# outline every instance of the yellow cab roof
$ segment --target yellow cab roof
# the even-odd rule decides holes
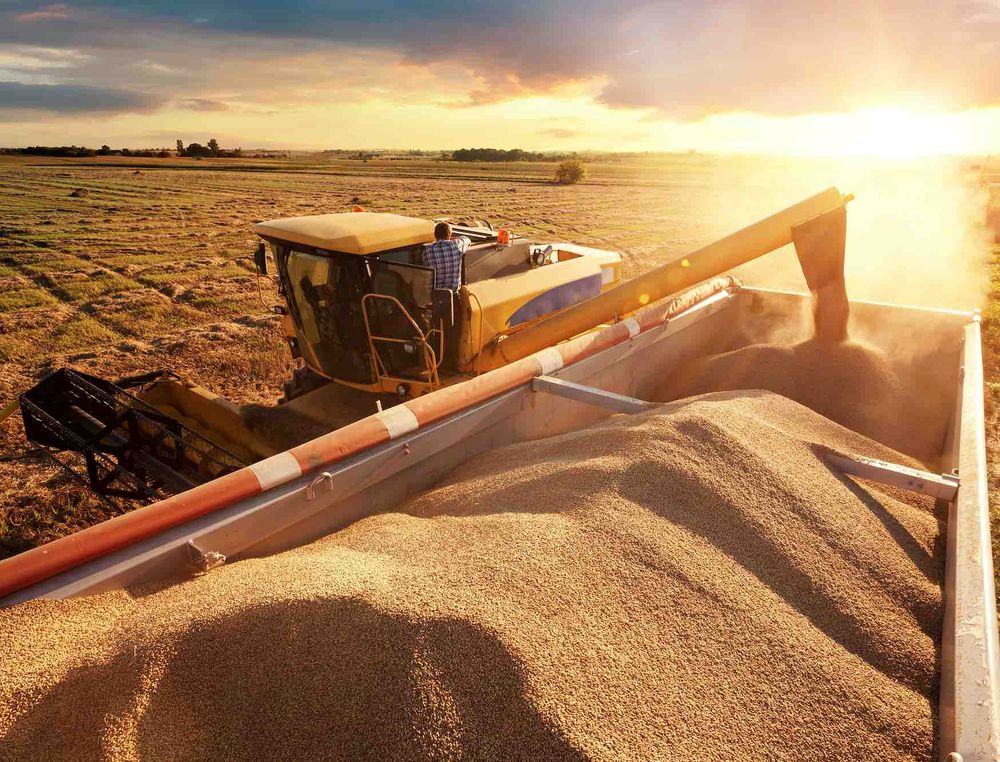
[[[386,213],[350,212],[279,219],[255,224],[255,231],[258,235],[336,252],[363,255],[434,241],[434,221]]]

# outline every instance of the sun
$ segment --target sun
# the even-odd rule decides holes
[[[961,136],[946,114],[914,111],[908,109],[889,107],[863,110],[846,115],[842,135],[842,153],[891,159],[909,159],[941,154],[962,152]]]

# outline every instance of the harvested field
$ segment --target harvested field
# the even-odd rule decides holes
[[[102,162],[0,156],[0,406],[36,382],[45,371],[64,365],[112,379],[166,367],[240,405],[273,406],[294,366],[270,308],[275,301],[272,283],[254,278],[249,260],[255,244],[252,223],[265,219],[348,210],[360,200],[369,209],[428,217],[485,218],[540,240],[564,240],[622,251],[629,276],[727,232],[732,220],[716,211],[731,202],[747,219],[773,210],[830,182],[826,170],[816,165],[803,175],[800,162],[743,160],[746,176],[734,184],[731,162],[714,157],[681,157],[593,165],[589,184],[571,188],[548,183],[555,167],[547,164],[461,164],[454,162],[332,160],[319,154],[280,161],[107,160]],[[0,558],[87,525],[97,504],[102,516],[115,515],[129,506],[97,499],[42,457],[3,461],[25,451],[20,422],[13,417],[0,426]],[[772,182],[772,173],[782,166],[789,177],[784,186]],[[280,423],[288,416],[265,414],[259,416]],[[51,516],[46,509],[56,503],[61,507]],[[88,193],[70,197],[77,187]]]
[[[394,512],[372,516],[324,540],[270,558],[238,562],[174,587],[114,593],[75,601],[33,601],[0,614],[0,650],[6,655],[0,687],[0,759],[63,759],[522,758],[565,759],[932,759],[942,578],[941,524],[930,500],[855,482],[823,466],[820,448],[915,463],[774,393],[720,393],[668,404],[648,414],[612,419],[583,430],[486,454],[459,467],[444,483]]]
[[[141,160],[110,157],[100,160],[0,157],[0,280],[0,396],[3,404],[38,380],[45,371],[64,364],[109,378],[168,367],[238,404],[274,405],[293,366],[271,310],[273,287],[262,280],[262,304],[248,258],[254,247],[253,222],[278,217],[346,210],[360,201],[369,209],[431,217],[484,218],[539,240],[564,240],[621,251],[627,277],[674,258],[837,181],[866,200],[851,207],[849,229],[865,237],[848,254],[851,297],[886,298],[880,284],[868,284],[864,276],[890,252],[871,255],[869,232],[882,221],[875,198],[910,198],[916,189],[941,187],[938,175],[901,164],[849,167],[843,161],[689,155],[637,157],[591,165],[589,182],[572,188],[548,183],[555,166],[544,163],[485,164],[430,161],[374,160],[367,163],[315,154],[284,160]],[[0,461],[0,556],[60,536],[66,526],[81,526],[72,518],[72,501],[91,506],[93,498],[42,459]],[[954,307],[971,307],[971,289],[942,290],[941,284],[956,273],[954,262],[929,259],[918,268],[895,268],[893,298]],[[750,282],[803,288],[793,256],[785,252],[763,259]],[[931,236],[917,219],[893,226],[893,245],[910,261],[916,239],[922,246]],[[14,457],[25,450],[19,422],[9,419],[0,429],[0,457]],[[45,508],[58,493],[69,523],[47,516]],[[934,302],[912,287],[930,278],[935,284]],[[120,512],[124,507],[105,503],[104,517]],[[225,355],[234,367],[229,373],[216,361]],[[239,326],[239,330],[212,331],[216,325]],[[88,191],[83,197],[69,196],[78,187]],[[216,336],[206,348],[205,333]]]
[[[678,256],[835,182],[859,195],[849,212],[848,286],[851,296],[956,308],[974,307],[979,291],[958,275],[961,268],[937,247],[915,267],[905,266],[935,238],[933,227],[954,188],[920,166],[897,163],[852,167],[845,161],[698,155],[662,155],[591,164],[588,183],[571,187],[549,184],[554,166],[542,163],[485,164],[402,160],[357,161],[314,154],[280,161],[89,159],[0,157],[0,405],[36,382],[45,371],[65,365],[110,378],[167,367],[241,405],[273,405],[293,367],[270,307],[274,290],[262,280],[263,305],[247,259],[254,246],[253,221],[343,210],[360,201],[370,210],[427,216],[485,218],[539,240],[566,240],[621,251],[628,278]],[[130,507],[95,498],[42,457],[18,458],[26,449],[16,416],[0,426],[0,557],[55,538]],[[1000,280],[996,274],[984,318],[988,403],[1000,397]],[[763,259],[747,282],[803,289],[795,258],[787,251]],[[989,405],[992,484],[1000,485],[994,452],[1000,451],[993,404]],[[888,294],[882,281],[868,282],[872,272],[889,272],[894,287]],[[1000,174],[983,175],[999,203]],[[899,199],[888,211],[876,202]],[[70,197],[77,187],[88,190],[86,196]]]

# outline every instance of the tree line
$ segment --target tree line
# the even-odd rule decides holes
[[[520,149],[472,148],[465,148],[452,151],[451,158],[456,161],[512,162],[524,161],[535,162],[556,160],[565,156],[528,151]]]
[[[105,144],[99,149],[77,146],[32,146],[20,148],[0,148],[0,154],[11,155],[28,155],[58,157],[89,157],[114,155],[153,158],[166,158],[172,156],[172,152],[166,149],[112,149]]]
[[[0,154],[13,155],[28,155],[58,157],[74,157],[81,158],[101,156],[125,156],[149,158],[168,158],[172,156],[191,157],[240,158],[244,156],[241,148],[228,150],[220,147],[217,140],[213,138],[204,145],[194,142],[185,146],[182,140],[176,140],[176,150],[172,151],[165,148],[155,149],[131,149],[127,148],[113,149],[107,145],[103,145],[98,149],[80,146],[31,146],[20,148],[0,148]],[[255,153],[254,158],[266,158]]]
[[[178,156],[187,157],[239,158],[243,157],[242,147],[230,150],[222,149],[219,145],[216,139],[212,138],[204,146],[196,142],[190,143],[186,147],[181,139],[176,140],[176,152]]]

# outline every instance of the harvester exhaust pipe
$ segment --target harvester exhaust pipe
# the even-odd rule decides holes
[[[846,337],[847,303],[843,272],[847,204],[854,196],[841,194],[836,188],[830,188],[685,256],[665,264],[590,299],[568,308],[485,349],[480,356],[479,369],[489,370],[502,366],[635,311],[646,305],[721,274],[779,248],[794,242],[806,280],[813,294],[817,339],[837,341]]]

